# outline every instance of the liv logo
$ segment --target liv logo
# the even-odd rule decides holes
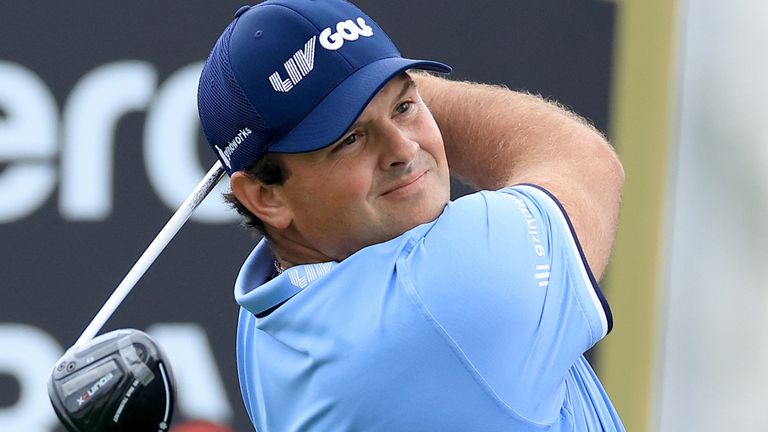
[[[284,63],[284,68],[290,78],[283,80],[278,71],[275,71],[269,78],[274,90],[281,92],[288,92],[306,76],[313,70],[314,66],[316,36],[314,36],[306,42],[304,48],[295,52],[293,56]]]
[[[289,78],[283,79],[279,71],[273,72],[268,79],[275,91],[287,93],[314,69],[315,51],[317,36],[313,36],[305,44],[303,48],[296,51],[284,64],[284,69]],[[373,34],[373,28],[366,24],[365,20],[360,17],[354,21],[350,19],[337,23],[334,33],[330,27],[326,28],[319,34],[320,45],[327,50],[334,51],[341,49],[345,42],[358,40],[362,36],[370,38]]]
[[[355,41],[361,36],[369,37],[373,35],[373,29],[367,25],[362,17],[358,17],[355,22],[348,20],[340,22],[336,24],[336,32],[332,34],[331,27],[327,28],[320,33],[320,42],[323,47],[332,51],[340,49],[344,44],[345,40],[350,41]]]
[[[328,262],[324,263],[310,264],[294,267],[288,270],[287,272],[290,282],[296,287],[302,289],[304,288],[317,279],[328,273],[332,268],[332,263]]]

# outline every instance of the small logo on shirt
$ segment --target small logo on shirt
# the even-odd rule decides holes
[[[302,289],[304,288],[314,281],[328,273],[332,267],[332,263],[327,262],[325,263],[311,264],[289,268],[286,272],[292,285]]]
[[[546,264],[541,265],[537,265],[535,274],[534,272],[534,277],[538,282],[538,287],[545,287],[549,285],[550,270],[550,266]]]
[[[539,234],[536,220],[524,201],[517,197],[511,196],[526,219],[526,224],[528,229],[528,233],[534,246],[534,250],[537,256],[542,257],[545,253],[545,249],[539,236]]]

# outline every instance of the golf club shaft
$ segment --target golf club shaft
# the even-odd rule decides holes
[[[164,249],[189,218],[194,210],[205,198],[215,186],[224,173],[224,169],[220,161],[217,161],[162,229],[130,270],[75,343],[75,347],[82,345],[93,339],[107,321],[143,275]]]

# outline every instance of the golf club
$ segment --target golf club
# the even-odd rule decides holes
[[[145,333],[132,329],[116,330],[93,339],[139,280],[225,173],[222,165],[218,160],[207,173],[146,249],[74,344],[55,365],[48,387],[49,396],[58,417],[70,432],[121,431],[141,432],[146,431],[166,431],[170,424],[175,394],[173,379],[167,359],[157,343]]]

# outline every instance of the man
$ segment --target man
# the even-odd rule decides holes
[[[624,172],[614,153],[599,133],[573,114],[535,97],[492,86],[448,81],[416,70],[447,72],[451,69],[438,62],[403,59],[383,30],[359,9],[341,0],[273,0],[240,11],[215,45],[200,79],[199,110],[206,136],[231,177],[231,200],[248,223],[266,236],[247,259],[236,282],[235,296],[242,308],[236,342],[241,391],[250,418],[258,431],[623,431],[620,420],[582,353],[607,334],[612,325],[610,312],[596,282],[607,264],[616,223]],[[449,172],[482,191],[450,202]]]

